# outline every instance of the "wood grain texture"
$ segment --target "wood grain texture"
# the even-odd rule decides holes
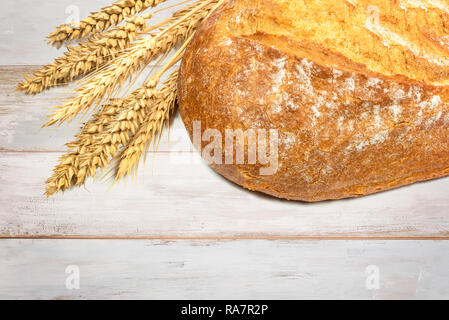
[[[7,238],[11,237],[136,238],[305,238],[449,238],[449,204],[447,200],[449,193],[449,179],[440,179],[358,199],[311,204],[283,201],[247,191],[227,181],[212,171],[192,149],[190,142],[179,118],[172,123],[170,139],[166,136],[158,154],[150,156],[138,179],[109,189],[111,185],[110,181],[89,181],[85,188],[76,189],[48,200],[44,198],[44,182],[51,172],[66,142],[76,133],[77,124],[47,129],[39,129],[48,111],[48,106],[53,104],[67,94],[70,89],[60,88],[33,97],[12,91],[20,74],[33,67],[2,67],[0,83],[0,125],[0,194],[0,237]]]
[[[138,240],[2,240],[0,246],[0,298],[7,299],[245,299],[447,299],[449,295],[449,255],[443,254],[449,250],[449,242],[443,241],[230,241],[177,241],[173,242]],[[68,275],[64,272],[69,265],[79,266],[80,275],[80,290],[67,290],[65,284]],[[369,270],[374,266],[379,272],[379,290],[369,290],[366,284]]]

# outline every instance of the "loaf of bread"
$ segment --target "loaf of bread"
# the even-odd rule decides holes
[[[202,24],[186,51],[181,65],[178,86],[180,111],[185,125],[193,141],[203,151],[210,150],[211,134],[195,137],[194,124],[200,124],[202,134],[211,128],[225,137],[227,130],[266,130],[278,139],[278,168],[271,174],[262,174],[260,170],[268,164],[248,162],[250,142],[248,136],[244,139],[246,161],[242,163],[226,161],[224,152],[211,166],[224,177],[246,188],[283,198],[310,202],[361,196],[448,175],[449,167],[449,1],[412,0],[228,0]]]

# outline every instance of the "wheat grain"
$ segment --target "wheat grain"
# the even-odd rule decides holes
[[[164,88],[160,92],[154,89],[147,83],[124,99],[113,99],[96,114],[93,119],[86,123],[81,132],[77,137],[76,141],[67,144],[70,152],[60,158],[52,176],[46,181],[46,193],[48,197],[59,191],[64,191],[72,186],[85,183],[86,179],[94,176],[99,168],[103,169],[107,167],[123,146],[127,145],[130,139],[142,124],[147,114],[153,112],[156,101],[160,100],[161,94],[170,91],[176,92],[177,71],[169,77]]]
[[[57,106],[49,121],[43,126],[48,126],[63,122],[71,119],[80,112],[87,111],[89,107],[96,103],[101,103],[105,96],[111,96],[115,90],[119,87],[135,73],[140,70],[148,64],[154,59],[166,53],[176,46],[183,42],[193,34],[198,26],[216,5],[219,0],[202,0],[187,9],[183,9],[181,15],[176,15],[172,24],[155,36],[140,40],[136,43],[126,52],[121,55],[103,70],[87,81],[87,84],[77,90],[78,96],[62,106]],[[157,78],[153,84],[157,85]]]
[[[112,59],[129,46],[136,39],[138,32],[143,31],[146,27],[146,20],[151,18],[152,14],[141,16],[135,16],[127,18],[127,22],[124,26],[119,26],[103,34],[98,34],[74,47],[69,47],[64,56],[55,59],[55,62],[47,65],[38,71],[34,72],[33,77],[28,77],[18,85],[17,89],[21,91],[25,91],[30,94],[35,94],[54,86],[67,83],[100,67]]]
[[[81,21],[77,25],[65,24],[60,26],[48,36],[49,41],[48,43],[59,48],[65,41],[80,39],[88,36],[108,29],[112,26],[116,25],[122,21],[125,17],[132,16],[145,10],[150,7],[154,7],[166,1],[167,0],[119,0],[97,12],[91,13],[91,15]]]

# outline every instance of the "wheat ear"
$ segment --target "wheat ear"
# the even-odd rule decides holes
[[[170,114],[174,111],[176,102],[177,94],[176,84],[177,76],[177,72],[175,72],[168,80],[156,100],[153,104],[150,112],[147,113],[142,125],[132,139],[126,149],[122,152],[116,172],[115,181],[119,181],[136,169],[141,158],[142,154],[146,153],[147,149],[158,142],[163,130],[164,125],[168,122]]]
[[[83,184],[87,178],[95,176],[96,172],[99,168],[106,168],[110,161],[109,156],[105,156],[101,153],[95,154],[90,151],[91,147],[94,143],[92,136],[97,133],[101,132],[108,127],[108,123],[121,111],[121,103],[117,101],[102,107],[101,111],[93,117],[93,119],[86,123],[81,132],[77,137],[76,141],[67,144],[68,148],[73,151],[63,155],[58,159],[59,163],[53,171],[53,175],[46,181],[46,194],[48,198],[59,191],[64,191],[72,186]],[[109,154],[113,154],[112,150],[108,146]]]
[[[135,73],[143,68],[153,60],[169,51],[174,47],[182,43],[193,34],[197,27],[208,15],[210,11],[219,0],[202,0],[188,8],[182,10],[183,15],[176,18],[172,24],[155,36],[140,40],[130,47],[131,48],[112,61],[111,65],[106,67],[87,81],[86,85],[77,90],[78,96],[62,106],[57,106],[49,121],[43,126],[48,126],[63,122],[71,119],[80,112],[87,111],[89,107],[96,103],[100,103],[107,96],[111,96],[115,90],[119,87]]]
[[[83,38],[88,36],[108,29],[112,26],[119,24],[125,17],[132,16],[145,10],[150,7],[154,7],[166,1],[167,0],[119,0],[97,12],[95,12],[75,25],[68,24],[64,24],[60,26],[48,36],[49,41],[48,43],[59,48],[64,42]]]
[[[17,86],[18,91],[25,91],[30,94],[35,94],[47,89],[61,84],[65,84],[100,67],[117,56],[123,50],[129,47],[135,40],[139,31],[143,31],[146,27],[146,20],[151,18],[152,14],[141,16],[135,16],[127,18],[127,22],[124,26],[119,26],[103,34],[96,34],[88,40],[80,43],[78,46],[69,47],[64,56],[55,59],[55,62],[47,65],[38,71],[34,72],[33,77],[28,77]]]

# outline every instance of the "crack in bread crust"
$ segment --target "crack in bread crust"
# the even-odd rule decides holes
[[[230,31],[234,36],[261,33],[275,37],[293,39],[298,43],[308,42],[316,47],[319,53],[321,49],[342,56],[356,64],[363,65],[368,70],[388,76],[401,76],[435,85],[449,85],[449,66],[448,49],[445,44],[448,40],[449,32],[449,12],[445,3],[432,1],[380,0],[335,1],[321,0],[249,0],[234,2],[235,11],[231,18]],[[330,54],[327,60],[332,63],[334,59]],[[242,3],[246,8],[238,8]]]

